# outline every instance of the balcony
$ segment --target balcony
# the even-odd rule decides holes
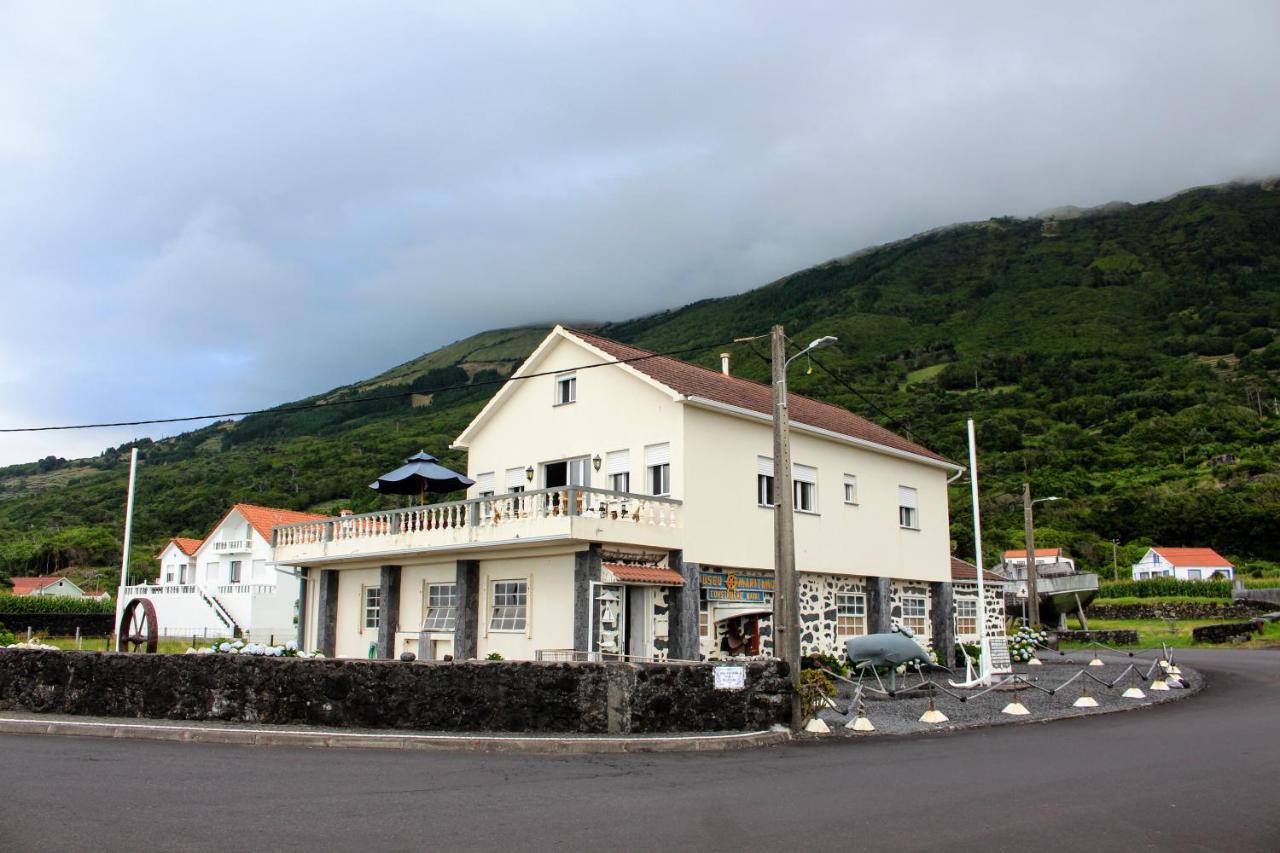
[[[250,540],[244,539],[238,539],[234,540],[229,540],[215,541],[213,550],[217,553],[228,553],[247,552],[251,550],[251,544]]]
[[[312,565],[422,552],[455,551],[506,544],[560,540],[594,541],[662,548],[680,547],[680,502],[672,499],[574,486],[525,492],[396,510],[390,510],[277,526],[272,533],[276,563],[288,565]]]

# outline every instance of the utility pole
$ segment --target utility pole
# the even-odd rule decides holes
[[[1118,539],[1112,539],[1111,543],[1113,546],[1113,580],[1118,581],[1118,562],[1117,553]]]
[[[1040,625],[1039,610],[1039,604],[1037,594],[1037,570],[1035,556],[1031,488],[1029,482],[1024,484],[1024,513],[1025,541],[1027,557],[1027,602],[1028,624],[1034,629],[1039,629]]]
[[[795,559],[792,477],[789,441],[789,419],[786,374],[787,361],[784,328],[776,324],[771,331],[772,359],[774,479],[775,484],[774,507],[775,583],[773,617],[774,651],[777,658],[788,664],[792,686],[791,728],[797,732],[804,724],[799,692],[800,676],[800,631]]]

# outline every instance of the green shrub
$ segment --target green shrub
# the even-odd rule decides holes
[[[504,660],[503,656],[499,652],[493,651],[486,656],[486,660],[495,661],[499,661]]]
[[[4,624],[0,624],[0,646],[5,646],[14,643],[15,639],[13,634],[5,628]]]
[[[807,718],[815,717],[822,706],[826,704],[826,700],[836,695],[835,685],[825,673],[818,669],[802,669],[800,680],[800,696]]]
[[[109,599],[78,598],[61,596],[26,596],[0,595],[0,614],[44,614],[48,613],[63,614],[115,614],[115,602]]]
[[[847,676],[849,671],[847,663],[832,655],[825,653],[814,652],[802,657],[801,664],[802,670],[811,669],[826,669],[842,676]]]
[[[1139,581],[1106,581],[1101,583],[1099,597],[1111,599],[1130,597],[1145,598],[1169,596],[1200,598],[1231,598],[1232,582],[1224,580],[1181,581],[1174,578],[1153,578]]]

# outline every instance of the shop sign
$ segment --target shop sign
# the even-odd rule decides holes
[[[771,601],[776,584],[772,575],[755,574],[729,571],[730,572],[702,572],[700,579],[701,587],[705,592],[706,599],[710,601],[727,601],[762,604]]]

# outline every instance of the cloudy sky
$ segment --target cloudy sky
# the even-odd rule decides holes
[[[538,321],[622,318],[749,288],[833,256],[943,224],[1074,204],[1150,200],[1189,186],[1280,173],[1280,6],[1271,0],[1226,3],[912,4],[906,12],[852,3],[354,3],[0,2],[0,428],[135,419],[243,409],[284,402],[368,376],[476,330]],[[0,435],[0,464],[94,453],[142,433],[133,429]]]

